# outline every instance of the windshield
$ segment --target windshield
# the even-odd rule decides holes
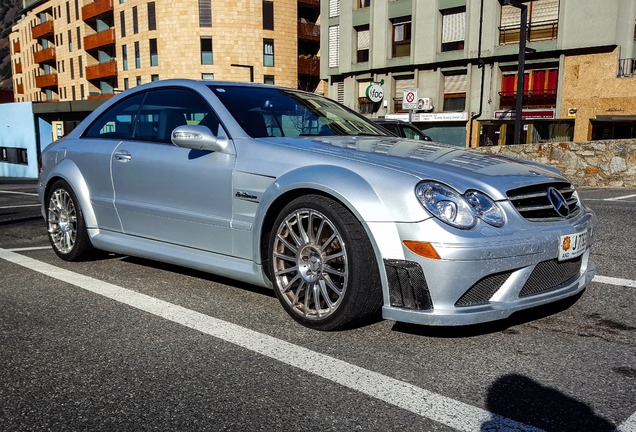
[[[280,88],[222,85],[209,85],[211,89],[246,132],[254,138],[265,137],[287,137],[337,135],[356,135],[387,136],[385,132],[363,117],[330,99],[317,95]]]

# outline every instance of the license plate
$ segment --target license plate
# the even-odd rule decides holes
[[[589,231],[585,231],[568,235],[564,235],[560,237],[558,259],[560,261],[576,258],[584,253],[588,245]]]

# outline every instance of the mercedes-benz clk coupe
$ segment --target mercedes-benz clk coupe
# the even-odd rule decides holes
[[[384,319],[435,326],[469,325],[502,319],[515,312],[578,295],[591,281],[595,270],[589,258],[595,222],[594,214],[584,205],[572,184],[553,167],[486,154],[479,151],[393,137],[364,117],[330,99],[311,93],[267,85],[181,80],[167,80],[134,87],[103,104],[68,135],[43,149],[39,193],[51,243],[56,255],[67,261],[81,260],[98,250],[146,258],[196,269],[273,289],[286,312],[298,322],[313,329],[330,330],[358,325],[381,310]]]

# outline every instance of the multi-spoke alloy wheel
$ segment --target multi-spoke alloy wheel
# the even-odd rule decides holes
[[[322,197],[312,195],[295,200],[286,207],[276,221],[270,242],[271,264],[271,273],[279,299],[291,316],[308,327],[325,330],[339,328],[368,315],[370,309],[377,309],[381,298],[377,268],[370,243],[360,223],[345,209],[335,201]],[[366,279],[372,279],[370,284],[362,285]]]
[[[47,205],[47,225],[49,238],[55,252],[60,258],[70,261],[77,260],[86,256],[92,249],[84,223],[82,212],[75,195],[69,185],[63,181],[58,181],[51,188],[48,196]]]

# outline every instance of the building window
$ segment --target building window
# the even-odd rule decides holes
[[[538,108],[551,108],[556,106],[556,102],[558,86],[558,67],[551,69],[537,69],[527,70],[524,75],[524,92],[522,100],[523,107]],[[500,109],[505,109],[514,107],[516,103],[517,76],[517,72],[507,72],[502,75],[502,90],[500,93]]]
[[[535,0],[526,3],[528,7],[527,41],[556,40],[558,35],[559,0]],[[499,31],[499,44],[515,44],[519,43],[520,35],[520,10],[512,5],[501,6],[501,17]]]
[[[72,34],[71,30],[68,30],[68,46],[69,52],[72,52],[73,50]]]
[[[465,111],[467,76],[466,74],[457,74],[455,75],[444,75],[444,94],[443,111]]]
[[[370,35],[369,25],[367,25],[357,28],[356,27],[357,35],[357,40],[356,59],[357,63],[365,62],[369,61]]]
[[[149,40],[150,60],[150,66],[158,66],[158,60],[157,43],[157,39],[151,39]]]
[[[123,12],[122,10],[120,13],[120,23],[121,33],[121,37],[125,37],[126,35],[125,15],[125,14],[124,10]]]
[[[75,20],[78,21],[79,21],[79,0],[75,0]]]
[[[212,17],[211,0],[198,0],[199,14],[199,27],[212,27]]]
[[[329,26],[328,43],[328,67],[339,67],[339,26]]]
[[[73,80],[75,79],[74,64],[73,58],[69,59],[70,74],[71,80]]]
[[[128,70],[127,51],[127,47],[126,45],[122,45],[122,60],[123,70],[126,71]]]
[[[66,4],[66,8],[67,24],[70,24],[71,22],[70,4],[67,0]]]
[[[78,57],[78,63],[79,77],[82,78],[83,78],[83,59],[80,55],[80,57]]]
[[[336,17],[340,15],[340,0],[329,0],[329,18],[331,18]]]
[[[275,76],[273,75],[264,75],[264,84],[275,85]]]
[[[80,27],[77,27],[77,47],[78,49],[82,49],[81,38],[81,32]]]
[[[151,82],[154,82],[159,81],[159,75],[157,74],[152,74],[151,77]]]
[[[142,84],[141,76],[137,76],[136,79],[136,85],[138,86]]]
[[[465,33],[465,29],[466,7],[460,7],[441,11],[442,15],[442,52],[455,51],[464,49]]]
[[[274,66],[274,40],[270,39],[264,39],[263,44],[263,65],[268,67]]]
[[[123,82],[124,86],[124,90],[128,90],[129,88],[129,78],[124,78]]]
[[[213,81],[214,79],[214,74],[212,73],[202,73],[202,80],[207,81]]]
[[[262,1],[263,21],[263,30],[274,30],[274,1],[264,0]]]
[[[156,19],[155,6],[155,2],[149,2],[147,6],[148,18],[148,29],[149,31],[156,30]]]
[[[213,65],[213,54],[212,37],[203,37],[200,39],[201,51],[201,65]]]
[[[134,45],[135,65],[137,69],[141,67],[140,54],[140,47],[139,42],[135,42]]]
[[[393,23],[392,34],[392,57],[401,57],[410,56],[411,44],[411,24],[410,17],[399,20]]]
[[[138,15],[137,6],[136,6],[132,8],[133,16],[133,34],[137,34],[139,30],[138,27]]]
[[[371,6],[371,0],[357,0],[357,8],[359,9],[366,8]]]
[[[405,76],[399,76],[395,77],[394,82],[394,93],[393,106],[394,112],[407,112],[407,110],[402,107],[404,92],[411,89],[416,88],[414,75],[407,75]]]

